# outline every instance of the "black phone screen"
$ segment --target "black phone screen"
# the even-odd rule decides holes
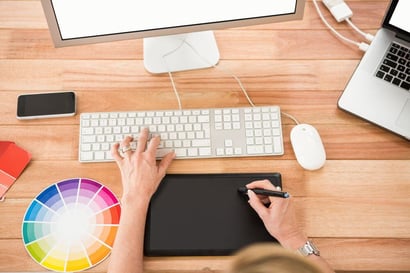
[[[75,96],[74,92],[60,92],[56,93],[29,94],[27,94],[18,96],[17,117],[23,117],[57,115],[65,115],[74,114],[75,110]]]

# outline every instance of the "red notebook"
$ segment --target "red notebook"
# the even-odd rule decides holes
[[[29,162],[31,158],[30,154],[21,148],[17,146],[14,142],[6,141],[0,141],[0,199],[4,197],[5,194],[8,190],[13,184],[22,172]]]

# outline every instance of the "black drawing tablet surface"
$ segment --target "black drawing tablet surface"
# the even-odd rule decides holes
[[[165,177],[152,199],[148,213],[146,226],[144,250],[146,256],[178,256],[201,255],[229,255],[233,252],[247,245],[258,242],[276,241],[265,229],[263,223],[247,201],[247,197],[237,191],[239,187],[244,186],[253,180],[269,179],[275,186],[281,186],[281,177],[279,173],[249,173],[243,174],[170,174]]]

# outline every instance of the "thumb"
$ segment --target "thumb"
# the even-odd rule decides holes
[[[257,196],[252,190],[248,190],[247,195],[248,193],[249,200],[250,201],[248,201],[250,205],[257,213],[262,220],[263,220],[265,216],[269,213],[267,208],[265,206]]]

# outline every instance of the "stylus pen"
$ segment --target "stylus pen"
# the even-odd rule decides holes
[[[252,190],[255,194],[267,196],[279,197],[284,198],[289,198],[290,196],[288,192],[275,191],[263,189],[257,188],[253,189],[249,189],[245,187],[241,187],[237,189],[240,193],[247,194],[248,190]]]

